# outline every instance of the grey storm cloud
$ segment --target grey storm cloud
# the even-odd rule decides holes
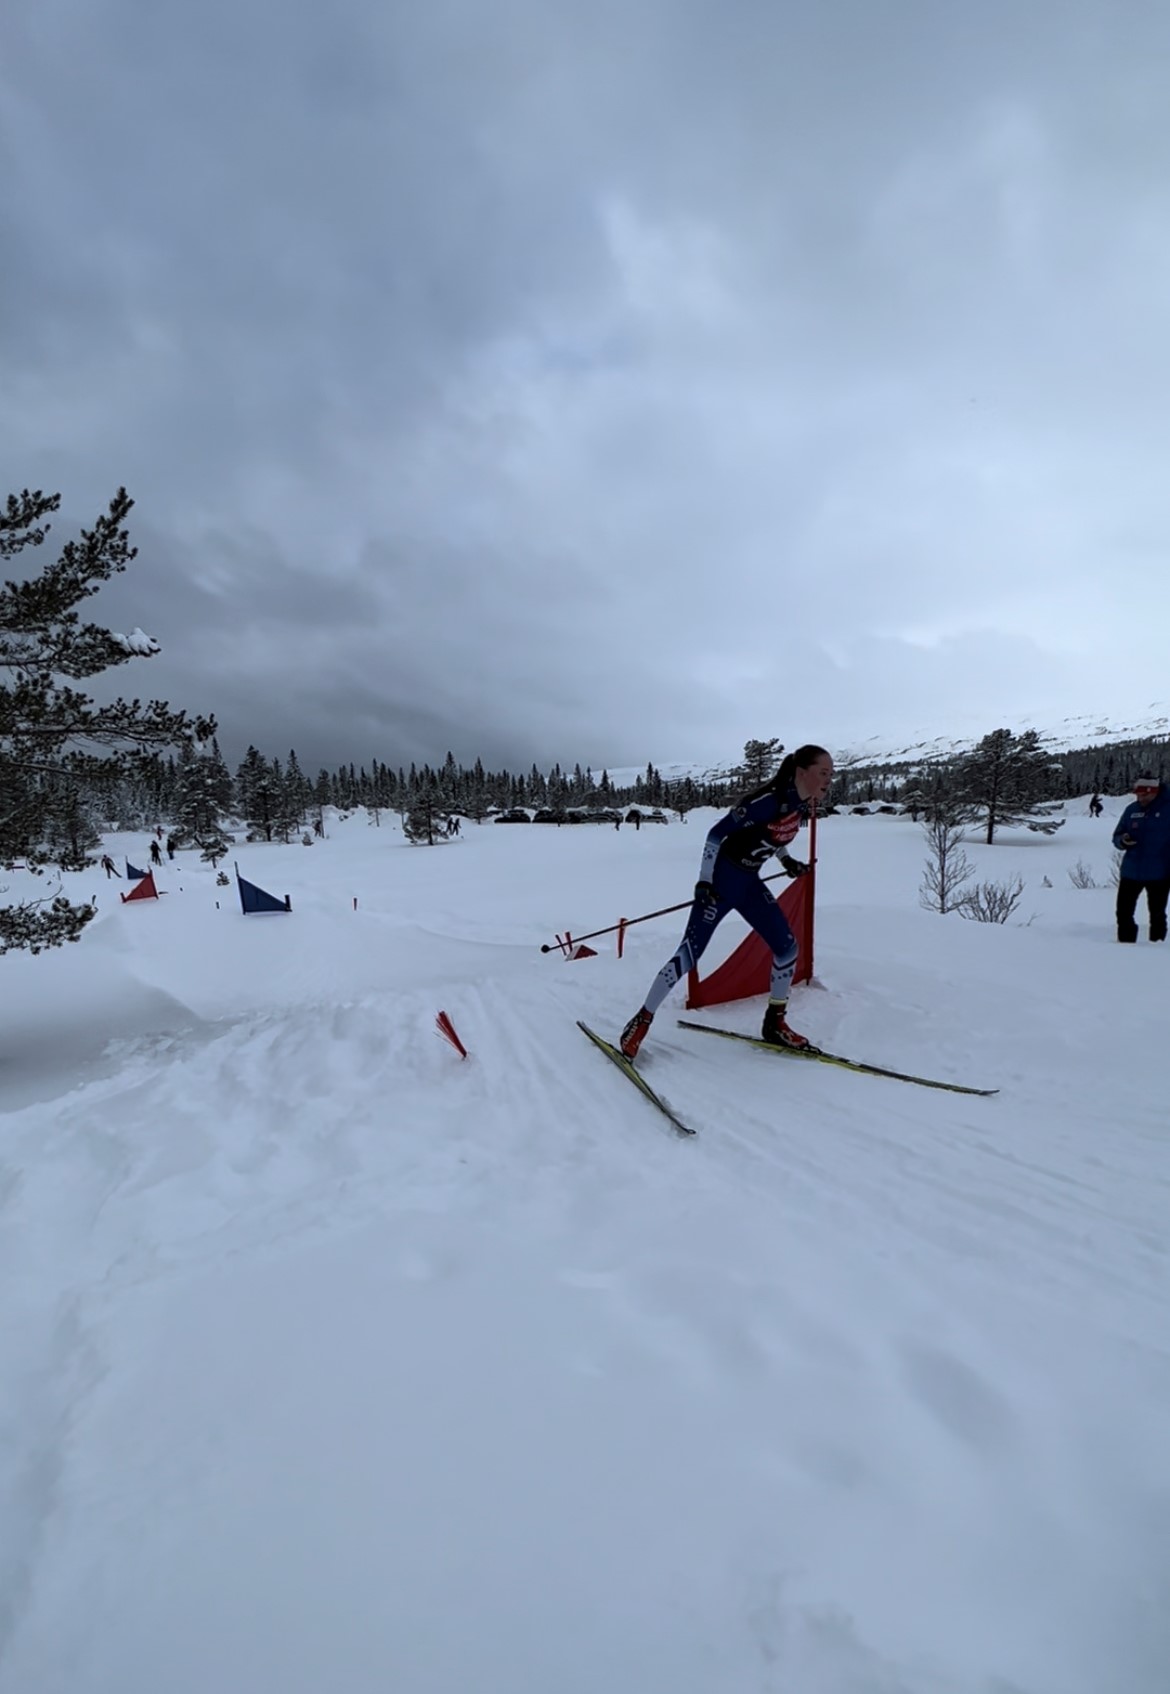
[[[1160,692],[1169,596],[1170,486],[1161,461],[1170,361],[1165,303],[1170,287],[1170,9],[1132,0],[953,7],[774,0],[387,4],[346,0],[324,11],[215,0],[186,12],[113,0],[47,0],[6,21],[0,88],[0,452],[8,483],[63,491],[62,534],[128,486],[140,560],[97,601],[97,615],[156,634],[163,656],[118,674],[118,686],[219,714],[226,748],[297,749],[302,764],[483,758],[487,764],[726,757],[750,734],[847,741],[985,712],[988,727],[1021,710],[1125,709]]]

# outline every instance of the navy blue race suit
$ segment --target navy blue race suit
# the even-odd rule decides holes
[[[695,899],[680,946],[655,977],[644,1004],[653,1014],[680,979],[694,968],[722,919],[733,909],[761,936],[773,954],[770,994],[773,1000],[787,1000],[799,950],[789,924],[771,892],[760,879],[761,867],[775,854],[786,860],[789,846],[810,814],[809,802],[801,800],[793,783],[782,794],[771,788],[751,796],[717,821],[706,837]]]

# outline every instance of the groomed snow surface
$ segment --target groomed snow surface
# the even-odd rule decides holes
[[[676,916],[633,928],[625,952],[572,963],[538,945],[687,898],[712,812],[642,830],[464,824],[462,838],[432,849],[407,845],[392,818],[330,817],[325,842],[238,848],[243,873],[293,903],[291,915],[251,916],[186,853],[157,875],[162,899],[124,907],[100,870],[65,880],[75,894],[99,894],[100,915],[77,947],[0,961],[0,1689],[5,1694],[1162,1694],[1170,1687],[1170,1082],[1170,950],[1114,942],[1108,835],[1119,801],[1098,821],[1078,801],[1053,839],[1021,831],[968,850],[984,876],[1027,878],[1019,922],[991,927],[919,909],[922,839],[909,819],[838,816],[821,825],[816,984],[793,995],[792,1021],[829,1047],[894,1067],[1002,1090],[993,1100],[943,1094],[794,1061],[677,1028],[681,993],[661,1011],[645,1049],[645,1075],[701,1133],[682,1141],[574,1026],[578,1016],[613,1036],[677,939]],[[754,1032],[760,1000],[703,1015]],[[471,1053],[466,1063],[433,1030],[443,1008]],[[1074,890],[1066,872],[1080,857],[1103,886]],[[731,919],[704,964],[728,954],[743,932]],[[143,836],[106,843],[142,864]]]

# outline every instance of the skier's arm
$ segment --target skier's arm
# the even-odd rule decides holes
[[[1112,846],[1118,850],[1124,850],[1134,843],[1129,827],[1131,813],[1133,809],[1130,805],[1121,815],[1112,837]]]
[[[744,810],[740,808],[735,811],[729,812],[719,819],[709,832],[705,841],[698,880],[700,884],[711,885],[716,861],[724,839],[736,829],[742,827],[743,819],[736,816],[737,812]]]

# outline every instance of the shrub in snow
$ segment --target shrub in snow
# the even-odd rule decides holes
[[[963,917],[986,923],[1005,923],[1018,906],[1025,886],[1022,878],[1018,876],[1008,883],[983,882],[960,895],[953,906]]]
[[[954,813],[938,809],[920,825],[927,844],[928,855],[919,892],[920,904],[926,909],[944,914],[957,908],[964,887],[975,872],[962,847],[963,831]]]

